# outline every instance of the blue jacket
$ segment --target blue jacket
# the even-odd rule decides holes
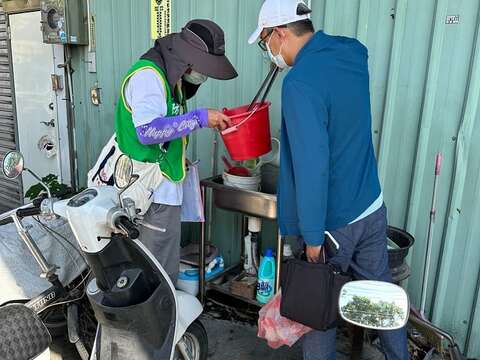
[[[368,62],[368,51],[358,40],[328,35],[320,31],[315,34],[297,55],[294,66],[284,79],[282,93],[281,160],[278,191],[278,222],[282,235],[302,235],[307,245],[316,246],[323,244],[325,230],[334,230],[348,225],[370,206],[380,195],[381,191],[372,141]]]

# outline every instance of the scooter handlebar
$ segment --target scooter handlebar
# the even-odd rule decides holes
[[[1,220],[0,221],[0,226],[6,225],[12,223],[13,223],[13,219],[11,217]]]
[[[124,216],[119,216],[115,221],[114,223],[117,228],[123,231],[128,234],[128,236],[132,239],[137,239],[139,236],[139,231],[136,226],[128,217]]]
[[[20,218],[24,218],[26,217],[40,215],[41,212],[40,207],[36,207],[22,208],[21,208],[16,211],[16,215]],[[0,220],[0,226],[8,224],[13,223],[13,219],[12,216],[7,217],[7,218]]]
[[[21,218],[25,218],[26,217],[40,215],[41,211],[40,207],[31,207],[33,208],[19,209],[17,212],[17,216]]]

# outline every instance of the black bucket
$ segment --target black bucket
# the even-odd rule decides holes
[[[389,265],[392,275],[394,283],[398,283],[409,277],[410,273],[410,269],[408,265],[405,261],[410,249],[413,245],[415,240],[413,236],[407,232],[398,228],[392,226],[388,226],[387,231],[387,237],[393,241],[399,248],[397,249],[388,249],[388,255]]]

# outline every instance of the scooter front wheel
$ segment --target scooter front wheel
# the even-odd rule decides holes
[[[193,322],[186,331],[182,338],[178,343],[176,347],[175,360],[206,360],[208,353],[208,339],[206,331],[204,327],[201,322],[197,320],[198,321]]]

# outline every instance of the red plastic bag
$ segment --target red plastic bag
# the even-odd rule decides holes
[[[291,347],[293,344],[305,334],[313,329],[281,316],[280,312],[281,296],[281,290],[259,311],[258,329],[259,328],[257,336],[266,339],[271,348],[276,349],[284,345]]]

